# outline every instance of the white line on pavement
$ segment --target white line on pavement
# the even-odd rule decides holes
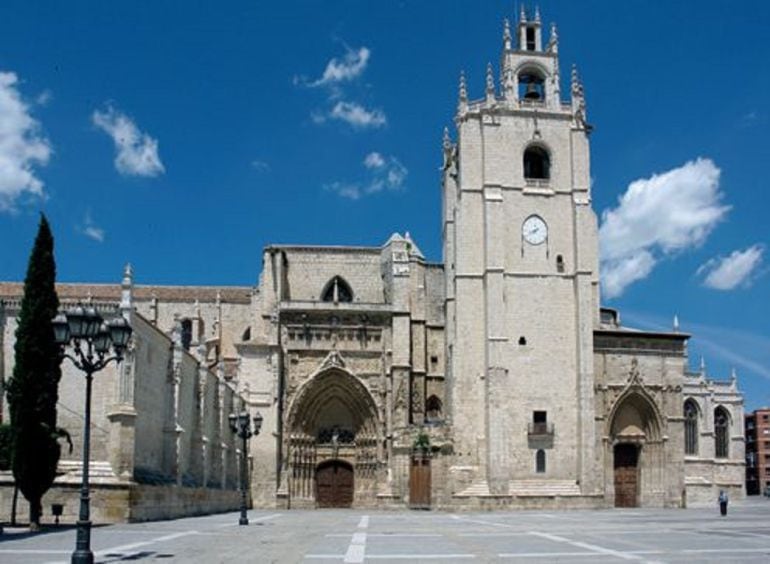
[[[578,557],[582,556],[599,557],[605,556],[610,557],[616,557],[612,554],[610,554],[582,551],[580,552],[542,552],[520,553],[502,553],[498,554],[498,557],[503,558],[548,558],[571,557]],[[651,550],[649,551],[634,551],[628,554],[640,555],[643,554],[650,555],[665,554],[665,551]]]
[[[770,547],[764,547],[762,548],[734,548],[712,549],[687,549],[680,551],[683,553],[691,553],[689,554],[698,553],[745,553],[766,552],[770,553]]]
[[[476,559],[476,554],[388,554],[378,555],[368,554],[366,558],[368,559],[399,560],[437,560],[460,559]]]
[[[573,541],[564,537],[533,531],[531,535],[536,536],[557,542],[569,544],[569,545],[585,549],[597,553],[614,556],[626,560],[644,560],[644,558],[636,555],[610,549],[590,544],[577,541]]]
[[[36,554],[40,555],[47,554],[64,554],[71,553],[71,550],[55,550],[33,549],[0,549],[0,554]]]
[[[146,541],[139,542],[113,547],[95,552],[94,553],[95,556],[103,556],[107,554],[128,552],[128,551],[151,544],[172,540],[186,536],[197,534],[197,531],[187,531],[167,535],[150,539]]]
[[[407,538],[416,537],[442,537],[442,534],[422,533],[367,533],[367,538],[396,538],[409,537]],[[339,533],[335,534],[326,534],[325,537],[330,538],[345,538],[353,536],[350,534],[344,534]]]
[[[127,556],[131,556],[131,554],[125,554],[133,550],[147,545],[170,540],[186,536],[199,534],[195,531],[186,531],[149,539],[145,541],[117,546],[94,552],[94,557],[102,557],[109,554],[120,553],[124,558]],[[55,563],[48,563],[51,564],[65,564],[63,563],[57,562]]]
[[[283,514],[278,513],[260,517],[249,518],[250,523],[259,522],[270,520],[281,516]],[[217,527],[222,527],[239,526],[238,523],[232,522],[227,522],[229,523],[218,524]]]
[[[354,564],[363,563],[365,554],[367,533],[365,532],[369,523],[369,516],[362,516],[357,527],[360,531],[353,534],[350,544],[344,558],[344,562]]]

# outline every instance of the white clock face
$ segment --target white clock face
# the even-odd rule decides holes
[[[529,244],[538,245],[546,241],[548,233],[547,226],[542,218],[536,215],[532,215],[525,220],[522,226],[522,233],[523,237]]]

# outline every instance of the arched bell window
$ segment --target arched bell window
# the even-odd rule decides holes
[[[322,301],[327,302],[339,303],[340,302],[353,302],[353,294],[351,289],[347,282],[339,276],[334,276],[327,284],[322,293]]]
[[[698,454],[698,447],[699,421],[698,408],[696,404],[692,399],[688,399],[684,404],[685,445],[685,454],[690,455],[694,455]]]
[[[536,145],[531,145],[525,151],[523,157],[523,162],[524,178],[529,179],[546,180],[550,178],[550,158],[548,153],[543,147]]]
[[[714,414],[715,458],[728,458],[729,454],[729,415],[725,409],[720,406],[715,409]]]
[[[545,81],[542,75],[533,70],[525,70],[518,74],[518,99],[524,103],[531,103],[538,104],[545,100]]]

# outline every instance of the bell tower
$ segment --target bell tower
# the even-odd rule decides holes
[[[464,75],[460,76],[458,108],[455,115],[456,143],[445,130],[443,146],[443,229],[446,296],[448,402],[455,441],[454,490],[506,495],[517,480],[539,479],[573,483],[584,495],[598,492],[593,374],[593,329],[599,323],[597,221],[591,205],[588,126],[582,83],[573,68],[569,100],[562,99],[557,27],[553,24],[544,47],[540,12],[527,13],[522,7],[514,35],[508,21],[504,22],[499,85],[488,63],[483,98],[470,99]]]

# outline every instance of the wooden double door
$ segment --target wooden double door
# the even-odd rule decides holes
[[[615,499],[615,507],[636,507],[638,504],[639,473],[638,469],[639,449],[637,445],[625,443],[621,443],[614,447],[614,477]]]
[[[319,508],[348,508],[352,506],[354,494],[354,473],[353,468],[349,463],[339,460],[331,460],[321,463],[316,470],[316,503]]]

